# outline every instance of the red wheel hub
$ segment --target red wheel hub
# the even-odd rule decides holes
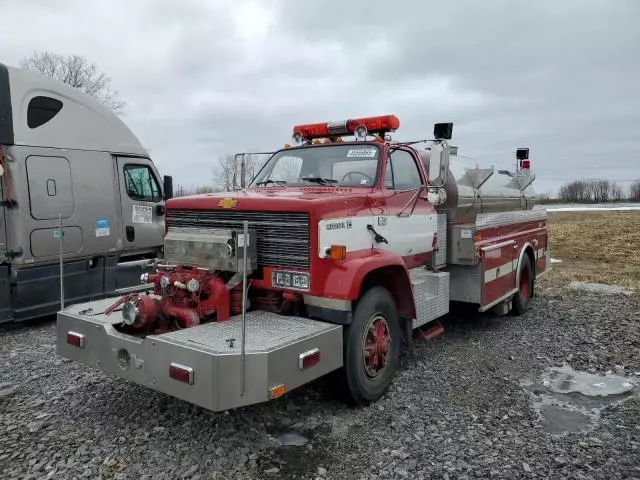
[[[388,324],[385,318],[379,315],[375,315],[370,321],[367,328],[364,333],[363,352],[363,358],[365,370],[368,376],[374,377],[380,374],[387,366],[389,357],[388,353],[391,340],[390,337]]]

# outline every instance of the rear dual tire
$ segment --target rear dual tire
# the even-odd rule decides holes
[[[519,272],[519,277],[518,290],[513,298],[513,306],[512,313],[515,315],[522,315],[528,311],[530,302],[534,292],[534,282],[533,269],[529,255],[525,253],[522,259],[521,266]]]

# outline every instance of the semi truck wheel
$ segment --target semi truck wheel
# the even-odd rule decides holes
[[[522,315],[528,310],[529,304],[533,294],[534,285],[533,272],[529,255],[525,254],[522,260],[520,271],[520,279],[518,287],[518,291],[513,298],[513,308],[512,313],[515,315]]]
[[[380,398],[388,389],[398,367],[401,336],[401,331],[395,303],[389,291],[381,287],[374,287],[365,293],[358,303],[353,315],[351,323],[345,330],[344,347],[344,366],[343,370],[344,382],[349,399],[356,405],[365,405]]]

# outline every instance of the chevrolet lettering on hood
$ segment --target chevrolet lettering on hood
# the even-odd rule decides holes
[[[225,208],[235,208],[237,204],[237,200],[232,198],[222,198],[224,199],[220,199],[218,203],[218,207]]]

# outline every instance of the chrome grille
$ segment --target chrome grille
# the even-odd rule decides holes
[[[168,227],[183,227],[242,229],[244,220],[249,221],[249,228],[255,230],[257,235],[257,259],[259,267],[268,266],[286,268],[309,269],[310,245],[310,236],[309,217],[308,213],[288,212],[265,212],[210,210],[206,211],[198,210],[175,210],[169,209],[166,218]]]

